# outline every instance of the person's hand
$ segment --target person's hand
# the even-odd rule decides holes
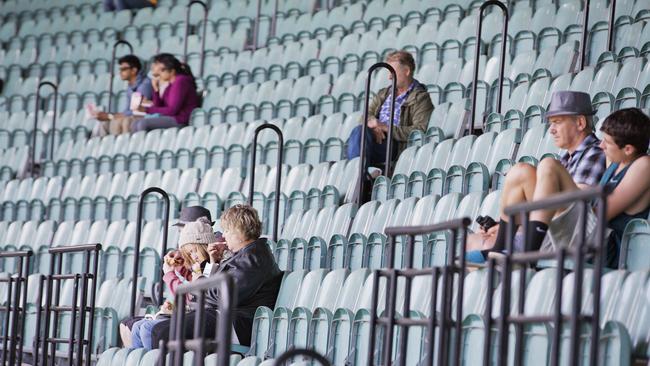
[[[482,236],[484,240],[494,236],[496,236],[497,233],[499,228],[499,225],[498,224],[493,226],[489,229],[487,231],[482,229],[479,231],[480,235]]]
[[[159,79],[156,77],[155,77],[151,79],[151,81],[152,87],[155,92],[158,92],[159,90]]]
[[[378,120],[374,117],[370,117],[368,120],[367,127],[373,129],[377,128],[379,124]]]
[[[162,263],[164,264],[163,265],[162,269],[164,274],[166,274],[174,270],[173,269],[166,261]]]
[[[385,141],[386,136],[385,132],[380,128],[372,128],[371,131],[376,142],[379,144],[383,143],[384,139]]]
[[[207,250],[210,257],[210,263],[214,264],[218,263],[222,260],[223,256],[224,253],[227,248],[227,246],[225,242],[218,242],[209,244]]]

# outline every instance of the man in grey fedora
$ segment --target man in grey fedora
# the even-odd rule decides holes
[[[545,116],[549,125],[548,131],[552,136],[557,147],[564,150],[559,159],[545,158],[536,167],[526,163],[518,163],[508,171],[500,200],[500,218],[499,225],[493,228],[491,233],[494,246],[480,250],[470,250],[475,248],[469,248],[467,258],[470,262],[481,263],[490,251],[504,251],[507,232],[507,217],[502,213],[505,207],[518,203],[534,201],[553,185],[558,185],[562,179],[570,179],[581,189],[597,185],[606,169],[605,155],[599,146],[600,142],[594,133],[593,118],[595,112],[592,107],[590,95],[582,92],[566,91],[558,91],[553,94]],[[536,212],[532,212],[526,242],[534,244],[527,250],[536,250],[549,244],[544,241],[549,225],[536,219]],[[524,233],[518,233],[515,239],[516,246],[521,247]],[[484,243],[489,242],[485,237]]]

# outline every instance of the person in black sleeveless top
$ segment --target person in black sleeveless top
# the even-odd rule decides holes
[[[600,130],[603,136],[600,146],[604,152],[609,164],[599,184],[608,190],[606,219],[609,234],[606,266],[617,268],[621,240],[626,224],[634,218],[647,218],[650,210],[650,157],[647,153],[650,140],[650,118],[639,109],[629,108],[614,112],[606,118]],[[575,244],[577,215],[575,209],[577,205],[573,204],[560,210],[539,210],[531,213],[530,220],[548,224],[547,238],[529,237],[528,248],[538,248],[545,249],[541,242],[549,242],[549,248],[570,246]],[[542,200],[562,192],[574,191],[579,189],[566,170],[551,174],[546,174],[537,184],[534,195],[535,200]],[[588,243],[595,239],[597,222],[596,215],[592,210],[588,210],[586,225],[586,239]]]

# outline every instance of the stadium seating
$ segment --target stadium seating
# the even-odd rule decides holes
[[[253,46],[257,1],[210,0],[207,24],[198,6],[192,9],[189,25],[185,20],[185,0],[158,0],[158,8],[104,13],[100,1],[62,0],[4,0],[0,9],[0,245],[3,251],[30,249],[36,254],[30,270],[24,351],[32,352],[37,312],[38,274],[49,273],[48,247],[99,242],[103,244],[97,290],[93,352],[98,365],[154,365],[160,351],[118,349],[118,322],[130,314],[125,299],[130,298],[139,195],[146,188],[158,186],[170,193],[170,219],[177,219],[180,207],[199,204],[208,208],[217,220],[226,208],[249,199],[250,169],[256,170],[252,204],[261,213],[264,235],[272,234],[277,152],[283,152],[279,239],[269,242],[280,268],[286,272],[276,307],[257,309],[250,351],[231,357],[231,365],[263,365],[292,347],[312,347],[336,364],[367,364],[372,284],[370,270],[386,267],[387,226],[436,224],[456,217],[498,216],[498,199],[506,172],[517,162],[536,164],[542,158],[559,154],[544,123],[544,112],[553,91],[571,89],[590,93],[599,124],[613,110],[628,107],[650,109],[650,2],[643,0],[617,0],[613,50],[606,50],[609,1],[591,0],[586,65],[581,71],[579,64],[583,2],[511,1],[502,103],[497,107],[501,17],[495,9],[486,14],[482,39],[475,39],[479,1],[341,0],[328,10],[323,1],[280,0],[273,30],[274,1],[262,0],[258,44]],[[202,107],[193,111],[190,126],[180,129],[157,130],[118,136],[90,137],[94,124],[84,115],[85,104],[108,105],[112,43],[126,39],[144,61],[161,51],[183,56],[184,35],[189,26],[188,59],[204,97]],[[354,201],[359,160],[345,160],[345,141],[362,116],[367,68],[396,48],[412,51],[417,63],[416,78],[427,86],[435,107],[425,132],[415,131],[394,166],[393,176],[375,179],[371,201],[357,208]],[[622,365],[650,357],[649,220],[636,219],[626,227],[620,269],[602,275],[600,341],[603,364]],[[502,282],[488,285],[485,269],[465,274],[462,321],[462,363],[481,363],[485,330],[485,303],[490,290],[499,304]],[[156,310],[146,306],[160,277],[164,207],[162,199],[151,195],[145,201],[138,290],[139,312]],[[556,273],[551,269],[515,274],[526,277],[526,314],[551,315],[560,295],[563,312],[569,314],[575,273],[564,275],[564,293],[555,292]],[[543,323],[525,327],[525,365],[548,362],[554,325]],[[444,265],[449,247],[444,232],[415,237],[416,268]],[[432,300],[430,278],[413,282],[419,293],[411,298],[411,317],[428,317]],[[474,126],[484,131],[479,137],[463,134],[469,121],[476,41],[481,43]],[[406,364],[417,365],[425,354],[421,327],[410,330]],[[255,147],[252,143],[254,129],[265,122],[283,130],[283,147],[269,130],[261,133]],[[113,103],[121,111],[127,104],[123,82],[115,75]],[[35,135],[38,176],[28,176],[31,142]],[[39,81],[56,81],[59,94],[43,87],[41,105],[35,106]],[[562,329],[561,364],[568,364],[569,329]],[[371,81],[371,94],[387,84],[385,72],[376,72]],[[397,238],[396,267],[403,267],[404,238]],[[0,260],[2,277],[15,272],[15,261]],[[590,315],[590,287],[584,284],[583,311]],[[83,266],[76,256],[64,261],[69,272]],[[205,58],[199,54],[203,27],[207,29]],[[63,285],[64,302],[71,303],[71,281]],[[169,228],[169,247],[175,247],[178,231]],[[186,353],[185,364],[193,364],[194,353]],[[254,148],[258,154],[253,167],[249,157]],[[205,364],[216,364],[215,355],[208,355]],[[205,63],[204,75],[198,75],[200,61]],[[588,269],[585,282],[592,283],[593,275]],[[0,285],[0,299],[8,291]],[[33,130],[35,114],[40,124]],[[581,346],[590,341],[581,335]]]

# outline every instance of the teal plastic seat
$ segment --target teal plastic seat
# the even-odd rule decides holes
[[[650,225],[646,219],[634,219],[628,223],[625,229],[621,245],[620,254],[619,268],[635,271],[646,270],[650,269],[650,263],[648,254],[650,250],[650,245],[648,245],[650,237]]]

